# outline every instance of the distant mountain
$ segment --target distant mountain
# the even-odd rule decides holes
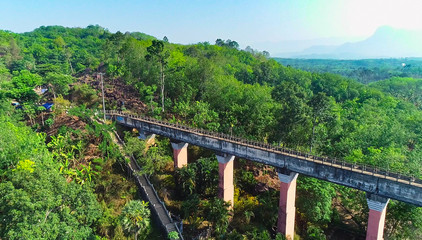
[[[338,46],[314,46],[306,49],[301,52],[281,54],[281,57],[300,58],[343,59],[356,59],[379,58],[391,58],[414,57],[422,57],[422,31],[415,31],[400,29],[395,29],[388,26],[384,26],[377,29],[375,33],[370,37],[362,41],[346,43]]]
[[[346,42],[351,42],[363,40],[365,38],[359,37],[347,37],[349,38],[341,37],[332,37],[330,38],[320,38],[301,40],[288,40],[269,42],[271,41],[261,42],[257,42],[249,44],[255,49],[265,50],[270,52],[272,56],[276,56],[279,57],[284,56],[288,56],[291,54],[296,54],[311,46],[315,46],[326,45],[323,47],[333,46],[335,47]]]

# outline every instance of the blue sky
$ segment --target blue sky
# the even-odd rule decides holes
[[[261,43],[276,43],[286,41],[296,41],[318,39],[341,39],[338,41],[368,37],[380,26],[387,25],[399,28],[422,29],[422,1],[416,0],[240,0],[157,0],[153,1],[135,0],[28,0],[0,0],[0,29],[9,30],[16,32],[26,32],[43,25],[61,25],[71,27],[85,27],[90,24],[98,24],[112,31],[139,31],[161,38],[166,35],[171,42],[184,43],[193,43],[205,41],[214,42],[217,38],[237,40],[243,47],[247,45],[257,46]]]

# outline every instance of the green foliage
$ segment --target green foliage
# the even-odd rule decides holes
[[[37,100],[38,96],[33,89],[42,83],[42,79],[38,74],[34,74],[27,70],[22,70],[18,72],[18,71],[13,72],[13,76],[11,80],[11,85],[7,92],[7,96],[20,102],[33,102]]]
[[[141,82],[137,85],[139,90],[139,91],[144,101],[148,103],[151,110],[152,111],[157,108],[158,104],[152,100],[154,100],[154,93],[156,92],[157,88],[157,86],[155,85],[147,86],[143,83]]]
[[[272,239],[268,231],[266,230],[260,230],[256,228],[254,228],[253,231],[248,232],[248,239],[255,240],[261,240],[259,239],[266,240],[270,240]]]
[[[180,195],[185,197],[194,194],[198,194],[202,196],[214,196],[217,194],[218,178],[218,163],[214,157],[210,158],[201,158],[195,162],[176,170],[176,186]]]
[[[183,219],[186,219],[189,224],[189,226],[190,230],[195,231],[200,225],[203,220],[203,218],[199,215],[201,214],[200,207],[200,199],[198,195],[196,194],[190,194],[192,195],[188,195],[188,197],[182,204],[182,213]]]
[[[226,47],[238,49],[239,48],[239,44],[235,41],[233,41],[229,39],[228,39],[225,41],[224,41],[221,39],[217,39],[215,43],[216,43],[216,45],[224,47],[222,46],[225,46]]]
[[[124,231],[125,231],[127,236],[132,236],[133,234],[136,240],[139,237],[141,239],[146,239],[147,235],[150,230],[150,211],[148,207],[148,203],[143,201],[142,202],[137,200],[133,200],[128,202],[123,209],[119,219]]]
[[[209,221],[211,224],[217,235],[221,235],[225,233],[227,231],[227,227],[229,223],[228,220],[229,214],[228,216],[228,211],[229,203],[225,202],[221,199],[217,198],[214,198],[205,204],[205,219]]]
[[[422,67],[421,60],[416,58],[414,59],[410,58],[402,59],[372,59],[350,60],[317,59],[288,59],[274,58],[279,62],[284,65],[312,72],[328,72],[338,74],[355,80],[365,84],[383,80],[393,77],[413,77],[418,78],[422,77]]]
[[[88,189],[72,183],[66,183],[65,179],[59,176],[54,169],[49,168],[43,169],[42,164],[38,164],[34,173],[29,175],[21,172],[15,172],[9,176],[11,180],[0,184],[0,210],[4,219],[0,225],[2,225],[0,235],[2,238],[13,239],[20,239],[22,235],[31,238],[38,238],[51,239],[72,237],[73,238],[87,238],[94,235],[91,228],[100,215],[98,204],[93,193]]]
[[[176,174],[175,172],[176,178],[176,184],[178,191],[179,189],[178,193],[185,197],[190,195],[194,193],[196,186],[196,175],[195,170],[193,167],[189,167],[189,165],[176,170]]]
[[[307,219],[307,222],[318,224],[321,226],[331,221],[332,211],[332,199],[336,196],[336,192],[331,183],[329,183],[313,178],[305,177],[301,177],[298,182],[297,190],[298,192],[298,196],[302,196],[298,200],[296,204],[299,212],[304,213]]]
[[[113,163],[117,160],[122,160],[123,158],[122,154],[120,150],[116,144],[114,144],[112,139],[110,135],[110,132],[115,130],[113,125],[111,125],[101,124],[93,121],[91,125],[87,125],[86,127],[89,132],[100,140],[98,147],[102,154],[102,158],[106,161]]]
[[[51,141],[47,144],[55,160],[59,165],[60,173],[64,175],[70,181],[74,181],[82,185],[88,183],[95,181],[98,176],[99,176],[105,162],[111,162],[111,165],[117,159],[122,158],[116,146],[112,144],[110,136],[107,131],[109,127],[101,125],[96,123],[92,123],[93,126],[87,125],[87,129],[88,133],[78,130],[74,130],[67,128],[60,128],[57,136],[51,136]],[[85,161],[86,148],[93,139],[99,147],[99,149],[103,155],[102,158],[96,158],[88,162]]]
[[[319,228],[311,225],[311,226],[308,227],[307,232],[308,235],[306,239],[311,240],[326,240],[326,237],[323,231]]]
[[[201,158],[196,161],[195,164],[190,164],[194,170],[196,174],[195,182],[196,184],[196,191],[198,194],[209,195],[216,195],[217,191],[218,181],[218,163],[213,156],[210,158]]]
[[[168,238],[172,240],[179,239],[179,236],[177,232],[175,231],[173,231],[168,234]]]
[[[47,153],[46,153],[43,141],[44,141],[44,135],[40,134],[38,135],[33,133],[30,128],[26,127],[21,124],[16,123],[9,117],[5,115],[1,114],[0,117],[0,149],[3,149],[0,152],[0,178],[8,169],[16,167],[19,161],[24,161],[28,160],[33,162],[37,162],[36,159],[40,160],[45,159]]]
[[[413,206],[408,204],[396,201],[390,201],[388,205],[386,220],[385,235],[392,239],[419,239],[422,235],[422,208]]]
[[[97,103],[98,99],[98,97],[96,91],[86,84],[78,84],[76,85],[75,85],[71,94],[72,103],[73,102],[74,102],[79,105],[86,105],[87,107],[91,107]]]
[[[60,95],[54,99],[54,112],[56,115],[60,115],[65,113],[69,110],[71,106],[71,102],[68,100],[64,98]]]
[[[265,219],[265,221],[261,222],[260,223],[267,229],[271,229],[276,223],[278,214],[279,192],[275,191],[269,190],[257,196],[259,204],[258,205],[255,212],[255,218],[258,219]]]
[[[32,173],[34,172],[34,168],[33,168],[35,163],[33,161],[26,159],[28,160],[19,161],[16,167],[17,168],[13,170],[20,171],[26,171],[30,173]]]
[[[156,40],[152,40],[152,42],[151,46],[147,47],[147,52],[148,52],[145,56],[146,60],[149,61],[157,61],[160,68],[160,72],[159,81],[161,92],[161,106],[163,113],[165,108],[164,101],[165,95],[164,97],[165,91],[165,72],[168,62],[169,53],[168,51],[164,51],[164,42],[162,41]]]
[[[69,115],[78,117],[86,120],[91,118],[94,115],[93,110],[87,108],[86,105],[82,104],[84,105],[75,106],[69,109],[68,113]]]
[[[286,240],[286,237],[283,235],[279,233],[277,233],[275,239],[276,240]]]
[[[46,75],[45,80],[45,82],[50,85],[54,95],[54,96],[59,95],[67,95],[70,89],[69,84],[73,83],[73,79],[72,76],[58,73],[50,72]]]
[[[133,155],[142,169],[141,172],[143,174],[152,174],[156,172],[160,172],[170,161],[171,163],[171,157],[166,154],[167,152],[166,147],[169,142],[163,141],[159,141],[155,138],[155,145],[147,145],[147,142],[141,140],[136,137],[132,137],[128,134],[125,138],[126,145],[125,150],[128,155]]]
[[[22,106],[23,111],[26,115],[29,120],[29,121],[31,125],[35,124],[35,119],[34,119],[36,115],[36,106],[33,104],[27,103],[23,103]]]
[[[232,133],[239,136],[253,136],[258,139],[265,139],[268,135],[267,130],[272,123],[274,118],[273,111],[274,107],[274,103],[270,96],[271,88],[257,85],[247,85],[243,84],[232,77],[219,77],[214,81],[207,83],[205,87],[204,100],[210,103],[211,108],[218,113],[220,117],[221,127],[226,133]]]
[[[111,33],[98,26],[89,26],[85,29],[79,28],[66,28],[59,26],[53,26],[41,27],[31,32],[23,34],[22,41],[36,43],[30,44],[26,51],[31,54],[31,57],[38,66],[37,70],[40,74],[44,75],[49,72],[54,72],[66,74],[74,73],[74,66],[79,71],[83,71],[87,67],[92,68],[98,67],[100,55],[100,50],[105,38]],[[78,67],[82,65],[84,67]]]
[[[396,77],[386,80],[380,81],[370,84],[370,86],[374,87],[380,90],[393,96],[413,104],[419,109],[422,109],[422,97],[421,93],[422,87],[422,79],[404,78]]]
[[[241,171],[236,171],[236,176],[234,180],[236,181],[236,186],[238,186],[241,190],[249,192],[253,192],[258,182],[257,181],[254,176],[252,172],[243,170],[239,170]]]
[[[0,186],[0,210],[2,217],[0,224],[0,238],[11,239],[20,239],[24,236],[29,239],[38,238],[48,239],[69,238],[81,239],[94,236],[93,228],[101,214],[98,203],[90,187],[83,187],[72,182],[68,183],[58,172],[58,167],[46,150],[45,143],[45,135],[38,135],[30,131],[28,127],[18,124],[4,114],[0,114],[0,124],[5,124],[0,128],[1,150],[0,161],[1,165]]]
[[[210,105],[208,103],[201,101],[197,101],[192,105],[188,103],[184,102],[177,102],[174,108],[175,113],[180,115],[187,119],[191,119],[192,126],[213,131],[217,131],[220,125],[218,115],[219,114],[210,109]]]

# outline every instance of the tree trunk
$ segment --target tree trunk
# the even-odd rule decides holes
[[[163,65],[162,63],[160,67],[161,83],[161,99],[162,111],[163,113],[165,109],[164,108],[164,86],[165,88],[164,84],[165,82],[164,79],[165,77],[164,72]]]
[[[55,101],[56,97],[55,91],[53,86],[51,86],[51,89],[53,94],[53,98]]]
[[[69,59],[68,58],[68,63],[70,67],[72,75],[73,73],[74,75],[74,71],[71,63]]]
[[[313,143],[315,132],[316,123],[314,122],[313,121],[312,132],[312,133],[310,141],[310,153],[312,153]]]
[[[74,72],[70,59],[70,55],[71,55],[67,48],[66,47],[64,53],[66,58],[71,70],[71,73],[74,74]]]
[[[44,112],[41,112],[42,124],[43,127],[44,125]]]
[[[31,125],[34,125],[34,123],[32,119],[32,118],[29,113],[27,115],[30,121]]]

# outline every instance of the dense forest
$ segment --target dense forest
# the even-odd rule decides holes
[[[152,146],[141,142],[133,131],[125,136],[127,146],[123,152],[113,143],[110,132],[116,127],[111,123],[104,125],[95,121],[94,112],[102,108],[100,84],[96,73],[104,73],[104,85],[106,93],[105,109],[117,109],[269,143],[319,155],[323,155],[398,172],[418,178],[422,177],[422,142],[421,79],[411,78],[421,73],[414,62],[407,75],[386,75],[382,78],[350,79],[359,74],[347,75],[347,64],[336,72],[345,76],[329,73],[309,72],[280,64],[266,53],[248,49],[240,50],[237,41],[217,39],[215,44],[206,42],[189,45],[172,44],[166,36],[162,41],[143,33],[112,33],[102,27],[70,28],[51,26],[20,34],[0,30],[0,150],[0,216],[0,239],[19,239],[23,236],[50,239],[123,239],[127,237],[142,239],[160,238],[150,219],[147,204],[139,200],[135,185],[124,173],[125,155],[134,154],[172,212],[184,219],[186,239],[192,239],[200,235],[216,239],[282,239],[274,230],[277,218],[278,195],[277,178],[273,169],[236,158],[235,181],[235,199],[233,211],[227,210],[226,203],[217,198],[218,165],[212,152],[195,147],[189,147],[189,166],[176,170],[172,167],[170,140],[158,138]],[[364,235],[368,211],[364,193],[300,175],[298,180],[296,238],[301,239],[360,239]],[[416,239],[422,237],[422,209],[392,200],[388,206],[385,233],[387,239]],[[53,110],[48,112],[46,102],[54,103]],[[319,65],[332,68],[337,66],[327,62]],[[118,90],[131,89],[125,93]]]
[[[403,77],[422,78],[422,58],[378,59],[346,60],[320,59],[299,59],[275,58],[276,61],[286,66],[289,66],[303,70],[313,72],[326,72],[338,74],[348,78],[354,79],[362,83],[366,84],[377,81],[384,80],[394,77]]]

